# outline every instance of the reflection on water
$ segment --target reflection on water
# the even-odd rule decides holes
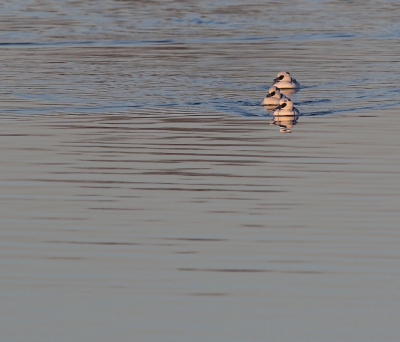
[[[399,251],[399,223],[400,163],[397,157],[399,112],[398,51],[400,27],[396,1],[295,1],[289,8],[279,2],[225,0],[203,1],[136,1],[120,0],[78,1],[17,0],[0,5],[0,155],[1,333],[2,340],[42,342],[61,340],[96,341],[180,341],[398,341],[400,332],[397,322],[400,272]],[[301,112],[301,118],[276,116],[271,121],[287,133],[301,120],[290,135],[269,127],[271,117],[259,103],[279,70],[289,70],[303,86],[300,92],[286,93]]]
[[[295,88],[297,89],[280,89],[281,93],[290,98],[292,98],[292,96],[300,91],[300,88]]]
[[[297,124],[297,119],[298,121],[299,116],[295,115],[277,115],[272,117],[274,118],[270,120],[270,125],[279,125],[280,129],[280,132],[285,133],[291,133],[292,131],[293,126]]]

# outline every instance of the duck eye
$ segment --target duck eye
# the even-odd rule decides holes
[[[282,76],[279,76],[279,80],[282,80],[284,77],[284,75],[280,75]]]
[[[272,96],[274,96],[276,92],[274,91],[269,94]]]

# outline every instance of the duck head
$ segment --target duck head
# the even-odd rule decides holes
[[[280,98],[281,92],[280,94],[280,89],[278,87],[274,86],[273,85],[270,89],[269,87],[268,94],[267,93],[266,97],[271,97]]]
[[[288,98],[282,98],[278,106],[274,109],[277,110],[293,110],[293,102]]]
[[[283,71],[278,73],[276,78],[274,79],[274,83],[281,82],[279,81],[284,81],[291,82],[291,78],[292,79],[289,72]]]

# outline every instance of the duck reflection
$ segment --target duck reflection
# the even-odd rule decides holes
[[[292,127],[297,124],[297,123],[299,116],[297,115],[275,115],[272,117],[274,118],[269,121],[270,125],[279,125],[280,129],[280,132],[285,133],[291,133],[292,131]]]
[[[280,89],[280,92],[287,97],[289,97],[290,99],[291,95],[292,95],[300,91],[300,89],[298,88],[288,89],[289,88],[285,89]]]

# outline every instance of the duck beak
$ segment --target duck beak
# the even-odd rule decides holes
[[[267,97],[271,97],[271,94],[269,93],[265,96]]]
[[[278,83],[276,82],[280,81],[279,77],[277,77],[274,79],[274,83]]]
[[[278,105],[274,110],[282,109],[282,106],[280,105]]]

